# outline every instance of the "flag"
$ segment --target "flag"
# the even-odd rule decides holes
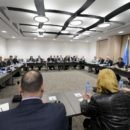
[[[123,60],[125,64],[126,65],[130,64],[128,63],[129,59],[129,46],[128,41],[127,41],[124,53],[123,58]]]

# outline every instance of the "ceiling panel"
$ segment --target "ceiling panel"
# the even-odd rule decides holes
[[[46,13],[46,15],[49,19],[50,20],[46,23],[49,24],[61,25],[65,25],[64,24],[66,21],[70,16],[71,15],[67,15],[55,13]]]
[[[6,8],[5,12],[10,19],[11,19],[11,23],[2,13],[0,13],[0,17],[3,18],[3,21],[6,21],[3,26],[1,20],[0,23],[0,30],[7,30],[8,34],[2,34],[0,31],[0,35],[3,37],[7,37],[8,38],[14,35],[23,37],[22,36],[16,28],[12,26],[12,22],[19,23],[35,25],[39,26],[39,23],[34,21],[33,19],[36,14],[23,12],[13,11],[7,10]],[[87,14],[101,16],[105,16],[113,11],[118,8],[129,2],[130,2],[130,0],[95,0],[95,1],[89,8],[85,10],[82,14]],[[45,0],[45,8],[47,9],[54,10],[58,10],[71,12],[73,13],[77,11],[87,0]],[[113,32],[116,30],[121,28],[124,32],[125,33],[130,31],[126,30],[126,28],[123,29],[124,26],[130,24],[130,10],[127,11],[122,13],[115,17],[111,19],[113,21],[117,21],[126,23],[128,23],[124,25],[118,24],[111,22],[111,26],[107,28],[98,28],[100,27],[91,28],[99,31],[103,31],[102,33],[100,32],[92,32],[91,30],[89,36],[98,36],[102,34],[109,34],[109,32]],[[49,19],[49,21],[44,24],[48,24],[48,25],[43,25],[43,27],[41,27],[47,31],[45,32],[55,32],[57,33],[61,31],[62,27],[54,26],[49,26],[49,23],[50,24],[64,26],[65,22],[72,16],[68,15],[59,13],[54,13],[46,12],[46,15]],[[61,34],[58,38],[68,39],[72,39],[75,34],[80,31],[83,29],[81,28],[86,28],[92,25],[98,21],[99,19],[92,18],[88,17],[78,17],[78,16],[72,20],[81,20],[83,21],[82,25],[76,26],[75,25],[76,28],[69,24],[69,26],[65,29],[70,32],[69,33],[74,35],[69,36],[70,35],[63,35]],[[34,4],[34,0],[0,0],[0,6],[9,7],[13,7],[27,9],[36,11],[36,8]],[[33,32],[37,31],[37,27],[29,26],[20,26],[20,28],[24,31]],[[58,35],[48,34],[45,33],[45,37],[52,39],[56,37]],[[27,37],[36,37],[38,33],[34,34],[24,33]],[[79,39],[82,39],[86,38],[89,34],[81,34]],[[119,34],[118,33],[117,30],[115,33]]]
[[[60,35],[58,38],[71,39],[72,39],[72,35]]]
[[[67,27],[66,30],[70,32],[68,33],[75,34],[82,29],[78,28],[73,28]]]
[[[22,12],[10,11],[7,10],[6,13],[8,15],[11,20],[12,21],[18,23],[23,23],[34,24],[38,25],[38,22],[36,22],[32,19],[37,15],[35,14]]]
[[[38,30],[36,29],[39,27],[31,26],[20,26],[20,28],[24,31],[30,31],[34,32]]]
[[[27,9],[31,10],[35,10],[36,12],[36,8],[34,4],[34,0],[0,0],[0,6],[4,6],[7,7],[5,6],[10,7],[15,7]]]
[[[44,37],[47,38],[55,38],[57,36],[54,34],[50,34],[44,33]]]
[[[83,14],[92,14],[100,16],[104,16],[103,17],[110,13],[121,6],[129,2],[130,2],[130,0],[97,0],[91,5],[93,6],[91,6],[82,13]]]
[[[25,33],[23,34],[27,37],[37,37],[39,35],[36,33]]]
[[[93,24],[98,21],[99,21],[99,19],[91,18],[77,17],[73,20],[78,20],[82,21],[82,24],[80,25],[75,26],[77,27],[81,27],[85,28]],[[71,26],[73,25],[68,25]]]
[[[48,32],[59,32],[62,28],[63,27],[53,26],[48,26],[44,25],[42,28],[46,30]]]
[[[48,9],[52,9],[66,11],[73,12],[73,13],[77,11],[86,1],[87,0],[45,0],[45,8]]]
[[[114,17],[111,19],[109,20],[115,21],[119,21],[127,23],[130,23],[130,9],[120,14],[115,17]]]
[[[117,28],[121,26],[122,26],[122,24],[114,23],[115,22],[110,22],[110,26],[108,27],[103,28],[96,26],[98,27],[93,28],[94,30],[101,31],[107,31],[112,29]]]

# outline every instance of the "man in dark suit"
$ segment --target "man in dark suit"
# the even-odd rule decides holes
[[[14,65],[15,64],[18,64],[19,62],[17,58],[17,56],[15,56],[13,60]]]
[[[0,115],[0,130],[67,130],[67,122],[65,108],[63,104],[57,103],[43,103],[41,99],[41,98],[43,95],[44,90],[43,83],[43,79],[41,74],[39,73],[41,72],[33,71],[29,71],[22,77],[21,84],[19,87],[20,94],[22,95],[22,100],[18,107],[14,109],[5,112],[1,112]]]
[[[11,55],[8,60],[7,63],[8,67],[9,66],[13,64],[13,56]]]
[[[8,64],[4,61],[6,60],[5,58],[3,62],[1,55],[0,57],[0,68],[8,66],[6,65]]]
[[[112,66],[113,65],[113,61],[111,60],[109,56],[107,56],[106,61],[105,59],[104,64],[106,64],[106,66]]]

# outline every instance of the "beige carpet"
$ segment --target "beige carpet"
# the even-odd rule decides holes
[[[63,92],[79,90],[81,91],[83,90],[84,92],[85,85],[88,80],[90,82],[92,86],[94,86],[96,85],[96,81],[97,75],[96,75],[92,73],[88,73],[87,71],[69,70],[70,71],[43,71],[41,72],[43,76],[44,80],[45,93],[54,92]],[[0,91],[0,98],[4,98],[11,97],[16,94],[18,94],[18,88],[16,82],[20,80],[20,78],[16,78],[15,77],[14,82],[16,85],[10,86],[8,86]],[[82,125],[84,117],[83,116],[73,117],[73,130],[83,130],[83,126]]]

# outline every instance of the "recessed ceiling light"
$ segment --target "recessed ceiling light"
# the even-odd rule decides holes
[[[17,37],[13,36],[11,37],[14,39]]]
[[[49,21],[49,19],[45,16],[35,16],[34,19],[36,22],[45,23]]]
[[[53,40],[55,41],[57,39],[54,38]]]
[[[77,26],[82,24],[83,22],[80,20],[74,20],[70,22],[70,25],[73,26]]]
[[[65,33],[66,34],[70,32],[66,30],[62,30],[61,33]]]
[[[73,40],[69,40],[72,42],[73,42]]]
[[[37,31],[40,32],[45,32],[45,30],[41,28],[38,28]]]
[[[4,31],[0,31],[3,33],[7,33],[7,31],[3,30]]]
[[[33,38],[35,40],[38,38]]]
[[[103,28],[111,26],[110,25],[110,23],[105,22],[103,23],[98,25],[98,27]]]
[[[120,31],[117,33],[122,34],[124,33],[124,31]]]

